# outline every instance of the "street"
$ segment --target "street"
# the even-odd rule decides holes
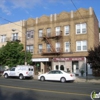
[[[91,100],[90,95],[90,93],[94,90],[99,92],[100,90],[100,84],[98,83],[74,83],[68,82],[64,83],[56,82],[47,82],[49,81],[42,82],[37,80],[31,79],[33,80],[28,79],[24,80],[15,79],[13,78],[5,79],[2,77],[0,77],[0,100]]]

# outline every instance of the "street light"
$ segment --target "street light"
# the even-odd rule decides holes
[[[27,56],[26,47],[26,43],[27,45],[26,38],[26,32],[25,34],[25,63],[23,64],[27,65],[27,57],[26,54]],[[13,32],[18,31],[16,30],[18,29],[12,29]],[[22,31],[21,31],[17,30],[22,33],[23,35]]]

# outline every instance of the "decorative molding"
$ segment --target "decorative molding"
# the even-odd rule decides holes
[[[49,17],[45,15],[43,15],[43,16],[39,18],[39,23],[44,22],[50,22]]]
[[[70,13],[66,12],[61,12],[63,13],[60,13],[57,17],[58,20],[65,19],[69,19],[70,17]]]

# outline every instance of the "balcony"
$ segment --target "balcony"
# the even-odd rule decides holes
[[[10,37],[5,39],[7,40],[5,41],[9,41],[13,42],[17,41],[20,42],[21,40],[21,38],[19,37]]]
[[[58,55],[62,54],[63,50],[62,52],[62,48],[55,48],[53,52],[52,48],[47,48],[49,49],[43,49],[41,54],[44,55]]]
[[[62,31],[58,31],[60,32],[55,32],[55,34],[48,33],[43,35],[43,39],[47,38],[48,39],[58,39],[62,37]]]

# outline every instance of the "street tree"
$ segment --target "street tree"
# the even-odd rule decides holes
[[[29,52],[25,52],[25,51],[23,46],[24,45],[17,41],[13,41],[15,42],[7,42],[7,44],[1,48],[0,49],[0,65],[2,66],[6,66],[13,67],[17,65],[23,65],[25,62],[25,56],[27,58],[26,61],[28,64],[32,64],[31,63],[32,54]]]
[[[100,45],[97,46],[99,47],[95,47],[95,48],[88,51],[88,56],[87,57],[88,63],[92,64],[91,65],[92,70],[94,75],[96,76],[100,76]]]

